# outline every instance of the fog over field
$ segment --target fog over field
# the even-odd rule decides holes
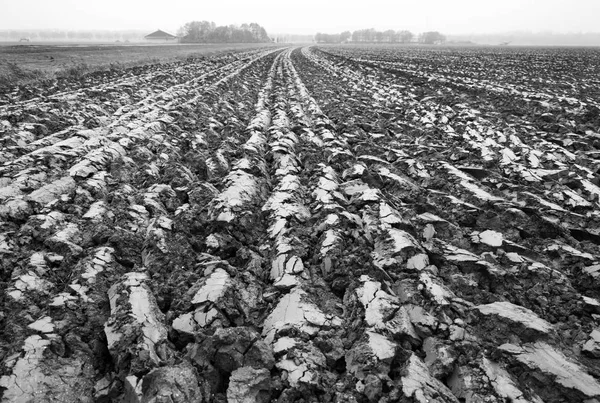
[[[174,32],[191,19],[213,21],[218,25],[240,24],[248,22],[256,22],[265,27],[268,33],[311,34],[318,32],[338,32],[369,28],[380,30],[395,29],[405,29],[415,32],[438,31],[448,35],[471,35],[494,34],[510,32],[541,32],[559,34],[572,34],[598,31],[597,17],[600,13],[600,2],[593,0],[576,0],[568,2],[560,0],[513,0],[486,2],[474,0],[455,0],[401,1],[375,0],[367,2],[332,0],[325,2],[318,0],[308,0],[284,3],[273,0],[224,0],[216,2],[206,2],[175,0],[168,3],[155,0],[139,0],[125,1],[111,0],[87,2],[72,0],[56,0],[51,2],[38,0],[24,0],[17,2],[6,0],[0,0],[0,27],[4,30],[58,29],[63,30],[151,30],[158,28]],[[518,35],[513,34],[512,41],[520,42]],[[564,40],[555,39],[558,44],[565,44]]]

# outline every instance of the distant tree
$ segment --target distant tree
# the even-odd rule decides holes
[[[183,42],[196,43],[204,43],[208,42],[225,43],[238,42],[245,43],[272,42],[265,29],[257,23],[243,24],[240,26],[233,25],[225,26],[216,26],[214,22],[202,21],[193,21],[187,23],[178,30],[178,34],[182,39]]]
[[[54,36],[52,31],[41,31],[39,34],[40,39],[43,40],[48,40],[53,39],[53,35]]]
[[[445,36],[440,33],[436,31],[428,31],[430,32],[425,32],[421,34],[419,38],[419,42],[425,44],[439,44],[444,43],[446,39]]]
[[[81,31],[79,35],[79,39],[90,40],[94,39],[93,38],[93,33],[88,31]]]
[[[271,41],[265,28],[256,23],[251,23],[249,26],[250,30],[253,34],[253,39],[254,37],[255,42],[269,42]]]
[[[342,43],[350,40],[352,36],[352,33],[349,31],[345,31],[340,34],[340,40]]]
[[[369,29],[356,30],[351,33],[347,31],[337,34],[333,34],[317,33],[314,37],[315,42],[320,43],[340,43],[350,41],[358,43],[408,43],[412,41],[414,37],[413,33],[407,30],[396,31],[392,30],[380,31],[371,28]],[[445,42],[445,36],[436,31],[422,33],[418,39],[419,42],[427,44],[437,44]]]
[[[396,38],[396,34],[395,31],[391,30],[387,30],[383,32],[382,33],[382,41],[392,43],[397,42]]]
[[[182,35],[182,40],[185,42],[206,42],[210,33],[216,29],[216,26],[214,22],[204,21],[193,21],[185,24],[179,31]]]
[[[399,40],[399,42],[403,43],[407,43],[411,42],[414,37],[414,34],[411,32],[407,30],[402,30],[397,33]]]
[[[222,43],[233,42],[232,37],[232,29],[227,26],[217,26],[214,30],[210,31],[207,35],[206,42],[215,43]]]
[[[318,43],[340,43],[341,41],[341,34],[333,34],[317,33],[315,36],[315,41]]]
[[[229,25],[230,35],[230,41],[236,43],[253,42],[251,33],[248,27],[245,29],[238,27],[234,25]],[[246,25],[248,24],[243,24]]]
[[[370,28],[372,29],[366,29],[354,31],[352,34],[352,41],[355,42],[371,43],[376,42],[382,42],[384,39],[384,34],[375,30],[376,29]]]
[[[101,31],[96,34],[96,39],[105,40],[113,40],[115,35],[114,34],[113,32],[106,30],[102,31]]]
[[[370,43],[375,42],[376,38],[376,33],[378,32],[374,29],[373,28],[365,30],[365,41]]]

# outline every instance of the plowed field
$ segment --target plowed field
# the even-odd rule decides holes
[[[600,51],[594,49],[326,47],[277,48],[220,53],[199,59],[95,73],[82,80],[61,79],[35,89],[21,87],[0,96],[0,375],[1,402],[491,402],[600,402]]]

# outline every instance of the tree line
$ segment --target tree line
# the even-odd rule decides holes
[[[319,43],[342,43],[346,42],[367,43],[410,43],[415,41],[415,35],[411,32],[407,30],[394,31],[394,30],[379,31],[372,28],[368,29],[357,30],[353,32],[347,31],[337,34],[316,33],[315,37],[315,41]],[[416,38],[416,42],[426,44],[437,44],[445,42],[445,36],[436,31],[430,31],[419,34]]]
[[[265,29],[257,23],[243,24],[240,26],[233,25],[223,26],[216,26],[215,22],[203,21],[192,21],[187,23],[178,30],[178,35],[181,39],[181,42],[190,43],[251,43],[272,42]]]

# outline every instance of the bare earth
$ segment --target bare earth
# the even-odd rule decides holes
[[[66,60],[127,60],[141,65],[65,76],[0,92],[0,318],[0,401],[7,402],[340,403],[551,403],[600,402],[600,62],[599,49],[316,46],[239,49],[174,47],[50,48],[31,53],[8,47],[5,54],[48,63],[49,56]],[[202,50],[209,57],[189,58],[184,55]],[[172,59],[161,63],[145,63],[154,56]]]

